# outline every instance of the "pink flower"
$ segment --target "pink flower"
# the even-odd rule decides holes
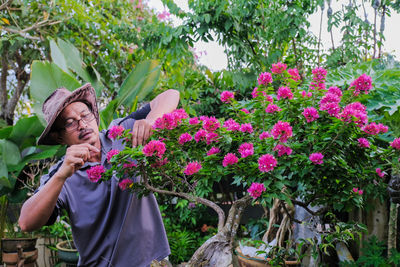
[[[385,176],[386,172],[382,172],[382,170],[380,168],[376,168],[376,172],[379,177],[383,178]]]
[[[301,93],[303,98],[310,97],[312,96],[312,92],[307,92],[303,90]]]
[[[343,96],[342,95],[342,92],[340,88],[335,86],[333,86],[328,89],[328,93],[334,94],[338,96],[339,97]]]
[[[186,167],[185,166],[184,174],[188,175],[192,175],[198,172],[199,172],[199,171],[202,167],[200,163],[196,161],[188,163]]]
[[[245,143],[241,144],[238,150],[238,151],[241,155],[241,158],[245,158],[254,154],[254,148],[252,143]]]
[[[395,149],[400,150],[400,137],[399,137],[395,139],[390,143],[390,146],[394,148]]]
[[[323,164],[323,160],[324,156],[320,153],[313,153],[309,156],[309,160],[313,162],[314,164],[319,165]]]
[[[358,193],[358,188],[353,188],[353,192],[356,193]]]
[[[134,183],[133,182],[133,181],[127,178],[125,179],[123,179],[120,183],[119,181],[118,187],[119,185],[120,189],[124,191],[127,188]]]
[[[312,70],[313,77],[313,80],[316,82],[324,82],[327,74],[327,72],[324,68],[318,67]]]
[[[238,131],[240,128],[240,124],[239,124],[232,119],[228,119],[227,122],[226,120],[223,126],[225,128],[229,131]]]
[[[326,93],[324,97],[322,99],[321,98],[320,105],[323,105],[329,103],[339,103],[341,101],[341,97],[336,94],[332,93],[328,93],[330,92]]]
[[[319,118],[319,115],[317,110],[313,107],[308,107],[306,108],[305,108],[302,114],[303,114],[306,119],[307,122],[309,123],[313,121],[314,121]]]
[[[262,155],[258,160],[258,163],[259,167],[258,167],[261,172],[267,172],[272,171],[277,164],[277,161],[273,155],[269,154],[264,154],[266,155]]]
[[[363,190],[361,189],[358,190],[359,195],[362,195],[363,194]]]
[[[212,132],[219,128],[220,127],[220,123],[219,122],[215,117],[205,117],[203,121],[203,127],[206,131],[211,132]]]
[[[366,133],[371,135],[375,135],[379,134],[380,130],[380,127],[374,122],[371,123],[366,125],[361,129]]]
[[[268,113],[273,113],[281,111],[281,110],[277,105],[273,104],[269,104],[266,109],[265,112]]]
[[[370,146],[369,141],[365,138],[359,138],[358,141],[360,147],[364,147],[369,148]]]
[[[143,153],[148,157],[153,156],[153,154],[158,156],[160,159],[163,156],[166,150],[166,144],[158,140],[152,140],[144,146],[142,150]]]
[[[207,145],[211,144],[213,142],[217,142],[218,136],[218,134],[213,132],[208,132],[206,135],[206,141]]]
[[[291,79],[295,81],[297,81],[301,79],[301,78],[297,69],[295,68],[291,69],[288,69],[287,71],[290,76]]]
[[[243,112],[245,113],[248,114],[250,113],[246,108],[243,108],[239,110]]]
[[[189,124],[191,125],[195,125],[199,123],[200,122],[197,117],[194,117],[189,119]]]
[[[89,180],[93,182],[97,182],[101,179],[101,175],[107,170],[101,165],[97,165],[92,167],[86,171],[88,176]]]
[[[284,72],[287,68],[287,65],[283,63],[279,62],[275,64],[272,64],[271,72],[274,74],[280,74]]]
[[[246,132],[251,133],[253,132],[253,128],[251,124],[249,123],[244,123],[246,124],[242,124],[239,129],[239,131],[243,132],[244,133]]]
[[[359,126],[365,125],[368,121],[367,111],[365,106],[358,102],[353,102],[344,107],[343,111],[339,114],[339,116],[343,121],[348,122],[353,122]]]
[[[381,123],[378,124],[379,132],[382,133],[386,133],[388,130],[388,126],[386,126]]]
[[[123,134],[124,130],[125,130],[123,126],[121,126],[117,125],[119,126],[114,126],[109,129],[108,132],[108,136],[110,139],[114,139],[118,136],[121,136]]]
[[[117,155],[120,151],[116,149],[113,149],[109,151],[106,156],[108,162],[109,161],[110,163],[111,158],[115,155]]]
[[[158,118],[155,122],[153,126],[154,129],[168,129],[170,130],[176,128],[182,120],[183,119],[188,118],[188,114],[182,109],[177,109],[170,113],[165,114],[160,118]]]
[[[267,101],[271,103],[273,103],[273,101],[274,101],[272,96],[268,95],[265,96]]]
[[[263,85],[267,86],[269,84],[273,82],[271,73],[265,72],[263,73],[261,73],[258,78],[258,83],[259,85]]]
[[[220,96],[220,100],[225,103],[230,103],[234,98],[234,93],[230,91],[223,91]]]
[[[179,140],[179,144],[183,144],[192,140],[192,136],[188,133],[184,133],[180,135]]]
[[[163,21],[168,19],[171,14],[167,11],[165,9],[163,12],[158,14],[157,17],[160,21]]]
[[[311,83],[309,87],[312,90],[325,90],[326,88],[325,83],[321,82],[316,83],[312,82]]]
[[[271,137],[270,133],[268,132],[262,132],[259,137],[260,141],[261,140]]]
[[[286,142],[288,138],[292,136],[292,128],[288,122],[278,121],[273,127],[271,131],[271,133],[274,139],[276,139],[279,137],[280,142],[284,143]]]
[[[273,151],[278,151],[278,156],[280,157],[284,155],[284,154],[289,155],[292,153],[292,149],[289,147],[279,144],[274,147]]]
[[[354,89],[353,95],[354,94],[355,96],[359,95],[360,92],[363,91],[366,93],[364,94],[368,94],[369,90],[372,89],[372,78],[369,76],[365,74],[363,74],[360,76],[350,84],[350,88],[348,89]]]
[[[207,153],[207,157],[208,156],[219,153],[220,151],[220,149],[216,147],[212,147]]]
[[[231,153],[229,153],[224,157],[222,165],[225,167],[229,166],[227,165],[232,165],[237,163],[238,161],[238,159],[235,154]]]
[[[254,198],[252,199],[256,199],[261,196],[262,192],[266,191],[264,184],[260,183],[252,183],[249,189],[247,190],[249,194]]]
[[[123,166],[124,169],[129,169],[135,167],[137,167],[137,164],[135,162],[131,161],[130,163],[124,163]]]
[[[201,140],[206,138],[207,133],[208,132],[202,129],[201,129],[197,132],[196,133],[194,137],[195,141],[198,142]]]
[[[258,87],[255,87],[252,92],[252,97],[255,98],[262,95],[264,96],[268,95],[263,91],[259,91],[258,88]]]
[[[320,107],[320,110],[326,110],[330,116],[337,117],[339,114],[340,110],[340,106],[336,103],[327,103],[326,105],[325,103],[323,107]]]
[[[291,99],[293,98],[293,93],[292,93],[290,88],[285,86],[284,87],[280,87],[278,90],[277,94],[277,98],[279,101],[282,97],[282,99],[286,98]]]

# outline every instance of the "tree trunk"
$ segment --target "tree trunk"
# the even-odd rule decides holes
[[[229,211],[229,214],[225,224],[222,230],[218,231],[218,233],[206,241],[194,254],[189,262],[187,266],[190,267],[212,267],[216,266],[221,267],[225,267],[229,266],[232,262],[232,256],[233,242],[236,235],[237,231],[243,211],[251,202],[251,196],[246,196],[236,201],[235,201]]]

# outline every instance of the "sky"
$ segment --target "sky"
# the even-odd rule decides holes
[[[200,41],[195,44],[195,50],[199,56],[199,63],[206,66],[213,71],[218,71],[227,68],[227,58],[224,52],[224,48],[216,42],[207,42]],[[400,24],[400,14],[393,12],[390,18],[386,16],[384,35],[386,39],[384,42],[383,51],[385,52],[389,52],[395,56],[397,60],[400,60],[400,36],[398,28]],[[327,18],[324,14],[322,27],[321,42],[324,48],[328,50],[331,46],[330,36],[326,29],[327,29]],[[311,24],[310,30],[318,37],[321,13],[320,8],[319,11],[311,16],[309,20]],[[165,8],[160,0],[148,0],[147,3],[151,8],[155,9],[156,13],[161,13],[165,10],[168,10],[166,6]],[[177,5],[186,12],[189,11],[187,0],[173,0]],[[344,3],[348,4],[348,1],[339,0],[337,1],[332,1],[332,8],[334,12],[341,8]],[[370,22],[373,22],[374,14],[372,7],[366,7],[367,17]],[[335,44],[339,43],[340,34],[339,29],[334,29],[334,40]],[[176,16],[171,16],[172,22],[176,27],[182,23]],[[323,13],[326,13],[326,7]],[[361,14],[363,19],[364,18],[363,14]]]

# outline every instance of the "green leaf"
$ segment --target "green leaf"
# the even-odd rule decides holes
[[[9,139],[15,143],[20,145],[22,144],[24,140],[28,139],[30,137],[37,137],[40,135],[44,128],[42,124],[40,122],[37,116],[27,118],[23,118],[17,121],[17,123],[13,126],[12,131],[9,137]]]
[[[11,188],[11,185],[9,181],[5,176],[1,176],[0,179],[0,188],[7,187],[7,188]]]
[[[100,76],[96,70],[91,66],[86,66],[81,57],[79,51],[75,46],[68,42],[61,39],[57,39],[58,47],[59,52],[63,55],[65,63],[69,69],[70,69],[80,76],[85,82],[89,82],[93,87],[96,91],[96,95],[99,96],[104,86],[100,80]]]
[[[114,99],[108,104],[106,108],[101,111],[100,112],[100,124],[99,126],[100,130],[107,129],[109,124],[110,124],[113,119],[113,115],[115,114],[116,109],[118,106],[118,99]]]
[[[160,76],[160,67],[157,60],[148,60],[148,61],[144,61],[138,64],[135,68],[127,77],[124,81],[118,93],[118,102],[117,106],[122,105],[130,107],[134,101],[137,96],[139,101],[143,100],[145,96],[153,90],[157,83]]]
[[[4,177],[7,178],[8,176],[8,171],[6,163],[4,162],[2,158],[0,158],[0,177]]]
[[[32,98],[41,105],[48,96],[57,89],[63,87],[71,91],[72,91],[81,86],[79,82],[73,77],[64,71],[54,63],[51,63],[47,61],[33,61],[31,68],[32,69],[30,93]]]
[[[50,49],[52,61],[65,72],[71,75],[71,74],[68,68],[66,60],[63,53],[62,52],[54,40],[50,40]]]
[[[0,139],[7,139],[9,136],[13,128],[13,126],[10,126],[2,128],[0,130]]]
[[[14,165],[19,163],[21,159],[20,151],[17,145],[10,141],[6,140],[0,140],[0,145],[2,150],[2,154],[4,161],[7,165]]]

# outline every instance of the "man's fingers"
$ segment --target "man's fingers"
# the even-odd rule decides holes
[[[143,145],[143,140],[145,132],[145,129],[143,123],[141,126],[140,124],[137,130],[137,144],[139,145]]]

